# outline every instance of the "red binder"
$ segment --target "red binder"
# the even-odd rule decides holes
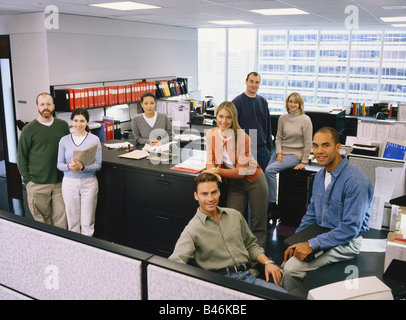
[[[75,99],[74,89],[69,89],[69,88],[67,89],[61,89],[59,90],[63,90],[67,92],[66,95],[66,99],[68,100],[69,104],[69,108],[71,111],[75,109],[75,102],[74,97]]]
[[[125,96],[126,98],[126,91],[125,86],[121,85],[116,87],[118,88],[116,89],[118,94],[117,97],[118,98],[117,100],[118,104],[122,104],[125,103],[126,99]]]
[[[89,90],[88,88],[84,88],[83,90],[82,88],[84,100],[83,101],[83,108],[89,108]]]
[[[106,141],[111,140],[114,138],[114,124],[111,122],[107,121],[103,121],[101,122],[105,124],[106,132]]]
[[[101,94],[100,92],[100,100],[101,106],[103,106],[107,105],[108,99],[108,92],[107,87],[101,87],[100,90]]]
[[[90,108],[94,108],[94,92],[93,88],[88,88],[88,107]]]
[[[132,98],[131,85],[127,85],[125,86],[126,92],[126,102],[128,103],[132,102]]]

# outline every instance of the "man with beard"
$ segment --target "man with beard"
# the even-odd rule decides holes
[[[61,188],[62,174],[57,168],[57,160],[59,140],[64,136],[70,133],[69,126],[65,121],[53,117],[53,113],[55,109],[53,97],[47,93],[40,93],[36,99],[36,107],[40,115],[24,127],[21,133],[18,145],[18,167],[24,183],[26,185],[28,205],[34,219],[38,221],[53,225],[62,228],[67,228],[67,221]]]

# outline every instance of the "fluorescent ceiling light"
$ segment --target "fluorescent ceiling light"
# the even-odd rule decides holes
[[[209,21],[207,22],[217,24],[224,25],[246,25],[253,24],[253,23],[241,20],[220,20],[218,21]]]
[[[406,27],[406,24],[392,24],[393,27]]]
[[[108,3],[92,4],[88,5],[91,6],[110,9],[119,10],[133,10],[150,9],[161,8],[161,7],[150,5],[129,1],[126,1],[122,2],[114,2]]]
[[[385,22],[406,22],[406,16],[402,16],[404,17],[381,17],[380,19]]]
[[[406,9],[406,6],[384,6],[383,9],[386,10],[399,10]]]
[[[295,8],[283,8],[279,9],[265,9],[253,10],[249,10],[252,12],[261,14],[266,15],[298,15],[309,14],[309,13],[299,9]]]

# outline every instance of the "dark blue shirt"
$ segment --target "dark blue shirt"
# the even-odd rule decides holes
[[[266,145],[270,151],[272,146],[271,125],[271,117],[269,112],[267,100],[261,96],[257,95],[253,98],[248,96],[244,93],[243,93],[238,96],[232,101],[235,105],[237,109],[238,113],[238,120],[241,127],[250,136],[251,140],[255,140],[252,137],[252,132],[250,135],[249,129],[257,129],[257,146],[261,146]]]

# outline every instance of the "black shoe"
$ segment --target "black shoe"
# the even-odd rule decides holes
[[[268,223],[272,225],[277,223],[277,222],[279,218],[278,206],[277,205],[275,202],[269,204],[267,215],[267,219]]]

